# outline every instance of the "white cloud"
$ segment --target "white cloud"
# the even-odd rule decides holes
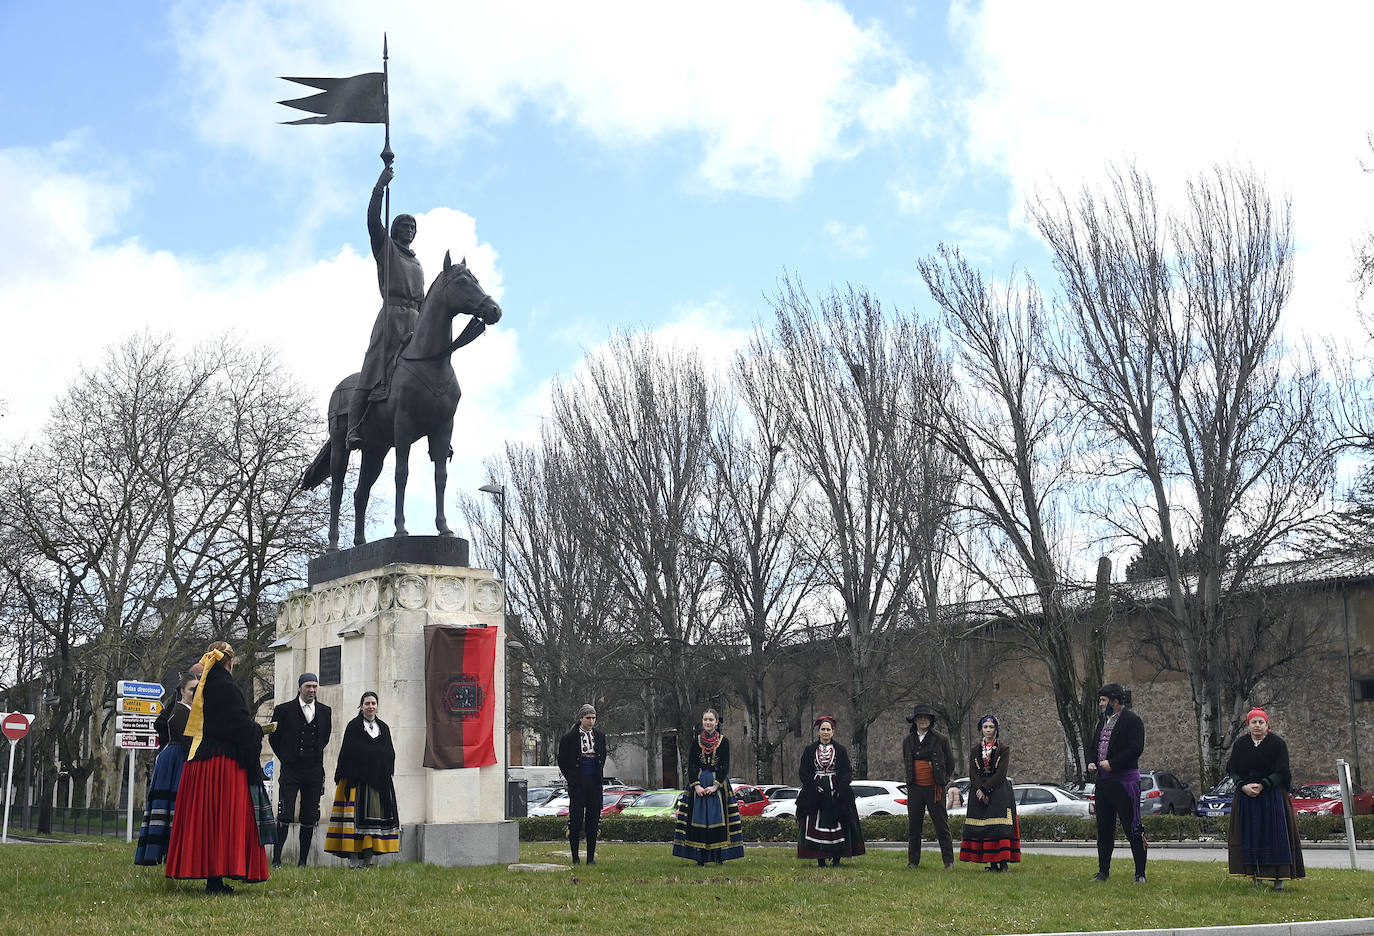
[[[319,4],[305,0],[232,0],[213,6],[185,3],[177,12],[177,42],[201,133],[215,142],[245,146],[263,158],[302,158],[297,146],[317,155],[318,139],[288,142],[273,123],[289,113],[272,102],[294,95],[275,75],[345,75],[377,69],[383,30],[389,34],[392,114],[397,135],[447,149],[488,123],[508,121],[532,107],[604,144],[619,147],[690,134],[700,139],[699,178],[707,187],[786,195],[803,186],[819,163],[847,158],[872,138],[910,128],[926,107],[928,80],[875,24],[860,24],[833,0],[714,0],[689,6],[621,1],[589,7],[557,2],[514,4],[378,4],[365,0]]]
[[[854,257],[863,257],[868,255],[870,248],[866,226],[862,224],[848,224],[829,218],[824,224],[825,232],[840,251]]]
[[[1353,290],[1348,286],[1350,245],[1368,212],[1371,181],[1357,167],[1371,119],[1360,105],[1366,74],[1366,41],[1374,27],[1374,8],[1352,3],[1330,8],[1274,3],[1208,5],[1175,1],[1152,5],[1146,15],[1136,6],[1064,1],[1051,8],[1008,0],[989,0],[977,7],[955,6],[950,28],[964,43],[973,81],[961,105],[969,159],[1009,176],[1017,209],[1026,195],[1047,182],[1070,190],[1103,180],[1107,163],[1133,159],[1154,177],[1163,198],[1181,200],[1183,178],[1219,162],[1249,165],[1266,178],[1274,194],[1292,193],[1297,238],[1296,285],[1291,317],[1324,331],[1345,332],[1352,323]]]
[[[83,366],[96,366],[104,348],[139,329],[169,333],[188,344],[229,331],[277,346],[289,368],[315,392],[321,412],[335,383],[358,368],[380,300],[373,260],[349,245],[340,245],[330,258],[305,266],[283,266],[271,252],[237,252],[203,260],[147,249],[134,239],[111,241],[131,188],[120,180],[86,177],[52,168],[57,151],[0,150],[0,199],[15,209],[14,222],[0,229],[0,301],[15,336],[0,346],[0,399],[6,403],[3,433],[9,440],[37,432],[53,402]],[[507,399],[519,360],[519,331],[500,323],[453,357],[464,394],[458,413],[450,485],[481,484],[480,459],[498,447],[511,427]],[[478,238],[475,219],[457,210],[439,208],[418,216],[417,250],[429,276],[439,272],[445,247],[451,247],[455,263],[463,255],[489,294],[500,301],[503,282],[496,249]],[[432,514],[432,485],[413,483],[416,519]],[[420,454],[413,462],[415,477],[423,477]],[[424,532],[421,519],[411,528]]]

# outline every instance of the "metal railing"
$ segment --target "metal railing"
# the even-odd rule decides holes
[[[78,807],[55,807],[52,811],[51,832],[91,836],[104,835],[123,837],[126,833],[127,819],[125,809],[82,808]],[[40,808],[36,805],[22,807],[17,805],[11,807],[9,827],[11,834],[36,834]],[[136,824],[141,817],[136,815]]]

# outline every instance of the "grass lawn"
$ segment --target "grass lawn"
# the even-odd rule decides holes
[[[0,934],[209,932],[227,934],[339,933],[416,935],[461,933],[522,934],[736,933],[745,936],[793,935],[817,929],[870,934],[992,934],[1276,922],[1374,916],[1374,889],[1368,872],[1317,869],[1279,894],[1227,876],[1222,864],[1152,860],[1147,886],[1132,885],[1128,857],[1105,886],[1088,883],[1096,864],[1092,859],[1029,855],[1007,875],[992,875],[968,863],[947,874],[928,853],[920,871],[906,871],[904,850],[876,850],[838,869],[819,869],[782,848],[750,848],[743,860],[705,869],[671,857],[666,846],[603,844],[595,867],[547,873],[512,873],[504,867],[455,869],[399,864],[368,871],[284,868],[263,885],[239,885],[233,897],[205,897],[200,882],[169,882],[158,869],[134,867],[132,845],[107,842],[45,845],[13,844],[0,848]],[[567,863],[565,844],[524,843],[522,860]]]

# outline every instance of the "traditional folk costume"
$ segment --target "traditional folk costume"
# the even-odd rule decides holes
[[[1094,798],[1096,815],[1099,869],[1093,880],[1102,881],[1107,879],[1115,843],[1115,829],[1119,820],[1131,848],[1137,882],[1144,882],[1148,845],[1141,820],[1139,756],[1143,753],[1145,734],[1143,722],[1130,708],[1125,707],[1126,691],[1118,683],[1103,685],[1098,694],[1110,700],[1094,732],[1095,746],[1086,752],[1086,761],[1096,765]],[[1114,711],[1114,702],[1122,703],[1120,711]],[[1110,763],[1110,770],[1102,768],[1103,762]]]
[[[822,866],[828,858],[837,866],[841,858],[864,854],[866,849],[852,789],[852,767],[846,748],[836,743],[825,744],[818,741],[808,746],[802,753],[799,770],[800,788],[796,803],[798,826],[797,858],[816,859]],[[834,719],[827,716],[816,720],[815,726],[826,720],[835,725]]]
[[[1009,862],[1020,862],[1019,820],[1016,811],[1012,785],[1007,777],[1010,748],[994,738],[990,743],[981,739],[972,746],[969,764],[970,784],[959,861],[986,863],[991,871],[1007,871]],[[989,714],[979,724],[979,728],[988,721],[997,727],[997,720]],[[986,802],[976,794],[980,791],[987,796]]]
[[[332,709],[318,699],[307,704],[298,696],[273,707],[273,719],[278,728],[269,737],[269,743],[279,763],[277,826],[272,861],[273,867],[281,867],[281,857],[291,822],[299,820],[298,866],[305,866],[311,850],[313,835],[320,818],[325,779],[323,757],[332,733]],[[298,688],[309,682],[319,683],[317,675],[307,671],[298,677]]]
[[[156,758],[148,792],[134,860],[136,865],[152,866],[164,863],[174,817],[177,792],[185,765],[190,741],[184,732],[191,708],[180,700],[169,708],[170,716],[163,722],[164,746]]]
[[[389,727],[377,717],[370,722],[360,713],[345,728],[335,773],[336,790],[325,842],[325,852],[349,859],[351,868],[371,865],[376,855],[394,854],[399,851],[400,827],[394,781],[395,752]]]
[[[608,752],[604,733],[595,728],[585,732],[578,723],[560,739],[557,763],[567,783],[569,799],[569,837],[573,864],[579,863],[579,840],[585,830],[587,863],[594,864],[601,809],[604,766]],[[579,722],[583,714],[595,714],[591,705],[584,705],[579,713]]]
[[[1236,740],[1226,764],[1225,771],[1235,782],[1235,793],[1230,818],[1228,841],[1228,869],[1230,874],[1277,882],[1305,878],[1305,873],[1295,813],[1290,794],[1291,776],[1287,743],[1270,730],[1257,745],[1248,733]],[[1242,785],[1259,782],[1265,789],[1253,798],[1241,790]],[[1255,709],[1247,717],[1247,721],[1258,713],[1268,719],[1263,710]]]
[[[275,821],[265,789],[260,762],[262,728],[253,720],[245,698],[222,660],[225,654],[213,649],[201,657],[204,671],[188,716],[185,733],[191,740],[186,768],[182,774],[166,863],[166,877],[178,879],[206,878],[208,892],[231,892],[221,879],[232,878],[248,882],[266,881],[269,875],[265,845],[273,843]]]
[[[703,731],[693,742],[688,754],[687,789],[680,799],[676,817],[672,855],[697,861],[699,865],[712,861],[719,863],[744,856],[741,818],[738,806],[729,782],[730,764],[730,748],[728,740],[718,730],[709,735]],[[708,789],[707,795],[697,795],[695,785]]]
[[[944,788],[948,781],[953,758],[948,737],[934,730],[935,716],[929,705],[918,704],[907,720],[912,726],[902,745],[902,756],[906,771],[908,826],[908,867],[917,867],[920,863],[925,815],[929,811],[946,869],[952,868],[954,859],[951,833],[949,829]],[[917,718],[929,718],[926,733],[918,731]]]

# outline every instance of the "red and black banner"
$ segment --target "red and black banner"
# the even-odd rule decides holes
[[[429,625],[424,628],[426,737],[423,766],[442,769],[478,767],[497,763],[494,740],[496,693],[495,666],[499,628],[458,627]]]

